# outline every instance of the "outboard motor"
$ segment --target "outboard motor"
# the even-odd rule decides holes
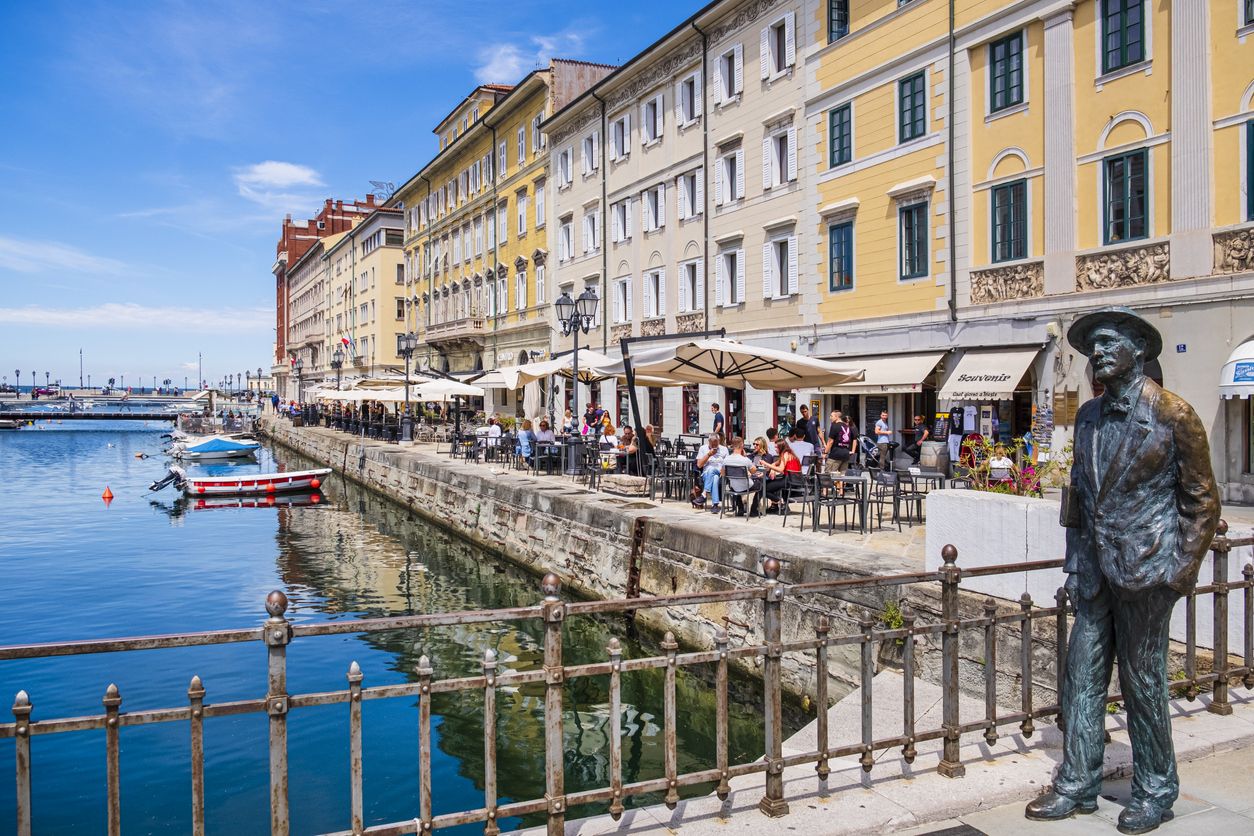
[[[185,478],[185,472],[179,467],[171,465],[166,476],[160,480],[154,482],[149,486],[149,490],[155,492],[163,489],[173,483],[177,486],[181,485]]]

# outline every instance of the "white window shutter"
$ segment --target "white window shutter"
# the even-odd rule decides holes
[[[735,93],[739,93],[743,92],[743,44],[737,43],[734,47],[734,85]]]
[[[665,216],[666,200],[666,187],[665,181],[657,186],[658,196],[656,227],[661,227],[665,226],[666,220]]]
[[[631,239],[631,198],[625,197],[623,200],[623,237],[627,239]]]
[[[773,290],[773,245],[769,242],[763,244],[762,257],[763,297],[770,298],[774,295]]]
[[[645,102],[640,105],[642,138],[642,144],[648,139],[646,132],[649,122],[647,108],[649,102]]]
[[[764,27],[760,33],[760,73],[763,80],[767,79],[770,74],[770,27]]]
[[[700,215],[704,213],[705,199],[704,185],[705,175],[704,168],[699,168],[694,175],[695,183],[695,199],[692,208],[692,215]]]
[[[787,137],[787,165],[786,180],[791,181],[796,180],[797,156],[797,131],[795,126],[788,128]]]
[[[666,272],[664,268],[658,271],[657,294],[655,316],[665,316],[666,312]]]
[[[622,294],[617,286],[615,287],[614,298],[614,318],[615,322],[620,322],[623,320],[622,301],[623,303]]]
[[[674,88],[673,97],[674,101],[675,121],[677,126],[684,124],[684,116],[682,108],[684,81],[680,81]]]
[[[792,67],[795,63],[795,13],[790,11],[785,15],[785,66]]]
[[[745,279],[746,271],[745,256],[743,248],[739,248],[736,252],[737,270],[737,274],[735,278],[735,303],[741,303],[745,301]]]
[[[694,75],[694,94],[693,99],[694,117],[703,114],[705,109],[702,88],[702,84],[703,80],[701,71]],[[718,71],[717,66],[718,62],[716,62],[716,75]],[[717,80],[716,82],[716,90],[717,88]]]
[[[632,321],[634,309],[633,296],[633,288],[634,280],[629,276],[626,281],[626,308],[624,320],[628,322]]]
[[[642,232],[647,232],[651,230],[648,194],[645,192],[641,194],[640,206],[641,208],[641,226]]]
[[[652,315],[652,306],[653,298],[650,275],[646,272],[643,277],[643,305],[644,317],[646,318]]]
[[[743,147],[736,150],[736,184],[735,199],[739,200],[743,198],[745,194],[744,175],[744,150]]]
[[[631,114],[629,110],[625,115],[624,140],[624,145],[621,151],[623,156],[629,154],[632,146],[631,133]]]
[[[724,175],[724,160],[721,158],[716,161],[715,192],[715,199],[716,205],[722,205],[724,201],[724,189],[723,185]]]
[[[615,244],[622,240],[622,226],[620,220],[620,216],[617,207],[611,207],[612,217],[612,239]]]
[[[687,205],[687,191],[684,184],[685,176],[681,174],[676,180],[677,208],[677,218],[682,221],[688,217]]]
[[[679,275],[679,291],[678,295],[680,312],[687,312],[690,308],[690,303],[688,299],[689,288],[686,279],[686,271],[681,269]]]
[[[713,81],[715,89],[715,93],[720,103],[724,100],[723,95],[724,87],[722,73],[722,68],[723,62],[721,57],[714,62],[714,66]]]
[[[600,136],[599,130],[592,133],[592,156],[591,169],[594,171],[598,170],[600,157]]]
[[[794,235],[788,238],[789,257],[788,266],[788,294],[793,295],[798,293],[798,262],[797,237]]]
[[[726,304],[725,288],[726,284],[725,272],[726,272],[724,257],[720,254],[716,258],[715,293],[715,305],[722,306]]]
[[[664,94],[660,93],[656,98],[656,136],[661,137],[664,131]]]
[[[773,186],[772,165],[772,151],[773,139],[770,135],[763,137],[762,150],[762,187],[764,191],[769,190]]]
[[[697,277],[697,288],[696,286],[697,299],[691,301],[689,310],[696,310],[700,307],[704,307],[705,293],[705,274],[704,259],[697,259],[696,263]]]

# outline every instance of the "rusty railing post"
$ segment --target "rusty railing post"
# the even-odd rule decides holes
[[[1228,625],[1228,562],[1230,547],[1226,536],[1229,529],[1227,522],[1221,518],[1218,524],[1215,537],[1211,546],[1213,558],[1213,669],[1215,679],[1211,702],[1207,707],[1207,711],[1220,715],[1230,715],[1233,710],[1229,702]]]
[[[1056,694],[1059,711],[1056,718],[1057,727],[1065,736],[1066,730],[1065,718],[1062,709],[1062,702],[1066,674],[1067,656],[1068,628],[1067,613],[1069,596],[1064,586],[1057,589],[1055,595],[1055,600],[1057,608],[1056,621]]]
[[[915,735],[914,683],[915,671],[915,640],[914,635],[915,613],[908,603],[901,606],[903,626],[906,631],[903,649],[903,735],[906,741],[902,749],[903,758],[908,764],[912,764],[916,756]]]
[[[945,732],[942,759],[938,765],[938,773],[945,777],[956,778],[965,775],[965,769],[960,759],[959,668],[959,639],[958,632],[959,608],[958,597],[961,572],[956,563],[958,551],[951,543],[942,548],[943,565],[939,571],[942,587],[942,618],[944,625],[942,644],[943,725]]]
[[[203,736],[203,702],[206,691],[199,676],[193,676],[190,682],[188,691],[190,720],[191,773],[192,817],[192,828],[193,836],[204,836],[205,828],[204,763]]]
[[[622,796],[622,761],[621,738],[622,734],[621,677],[621,644],[616,637],[610,639],[607,648],[611,665],[610,682],[610,766],[609,764],[612,798],[609,810],[611,816],[616,822],[620,819],[624,811]]]
[[[667,631],[661,646],[667,660],[664,677],[664,767],[667,783],[667,791],[663,800],[668,809],[674,809],[679,801],[677,786],[676,691],[676,657],[678,645],[672,632]]]
[[[487,819],[484,830],[485,836],[495,836],[500,832],[497,820],[497,786],[496,695],[498,662],[495,651],[488,649],[484,651],[483,668],[485,682],[484,689],[484,748],[485,766],[484,789],[486,817]]]
[[[1030,594],[1025,591],[1020,598],[1020,605],[1022,612],[1020,643],[1021,688],[1021,709],[1025,716],[1020,725],[1020,730],[1025,737],[1030,738],[1034,732],[1033,707],[1032,644],[1033,632],[1033,621],[1031,613],[1033,604]]]
[[[107,830],[109,836],[121,836],[120,818],[120,767],[119,712],[122,699],[116,684],[110,683],[102,700],[106,714],[106,732]]]
[[[820,779],[825,779],[830,775],[829,754],[828,701],[828,680],[829,676],[828,649],[830,630],[830,622],[826,616],[819,616],[816,629],[819,645],[816,651],[816,723],[816,739],[818,755],[816,771]]]
[[[997,723],[997,638],[996,633],[997,625],[996,616],[997,606],[993,598],[987,598],[984,604],[985,633],[984,640],[985,686],[985,715],[986,725],[984,737],[989,746],[995,744],[998,738]]]
[[[1243,665],[1246,670],[1243,680],[1243,684],[1246,689],[1254,688],[1254,564],[1247,563],[1242,571],[1245,583],[1244,596],[1244,652]]]
[[[872,744],[874,739],[873,726],[873,680],[875,672],[874,657],[873,632],[875,621],[868,613],[864,612],[860,622],[861,639],[860,646],[860,684],[861,734],[862,752],[859,761],[863,771],[869,773],[874,765]]]
[[[269,767],[271,830],[272,836],[288,836],[290,829],[290,813],[288,799],[287,714],[289,706],[286,685],[286,648],[292,637],[291,626],[284,616],[289,601],[283,592],[276,590],[267,595],[265,606],[270,617],[265,623],[262,633],[268,652],[268,686],[266,706],[269,723]]]
[[[433,671],[429,658],[425,655],[421,655],[415,670],[419,680],[420,701],[419,706],[419,775],[420,817],[417,830],[419,834],[431,834],[433,814],[431,780],[431,705],[432,699],[431,686]]]
[[[715,644],[718,655],[716,670],[716,765],[719,772],[719,782],[716,789],[716,794],[720,800],[725,801],[730,793],[728,765],[729,712],[728,631],[723,627],[718,627],[715,634]]]
[[[789,809],[783,792],[782,725],[782,616],[781,612],[784,589],[779,580],[780,562],[772,557],[766,557],[763,563],[763,570],[767,580],[763,608],[763,628],[765,647],[765,658],[763,667],[765,722],[765,743],[767,764],[765,793],[759,804],[760,811],[771,818],[786,815]]]
[[[350,667],[346,676],[349,688],[350,780],[351,829],[354,834],[362,834],[364,826],[362,718],[362,684],[364,676],[357,661],[350,662]]]
[[[16,831],[17,836],[32,836],[31,788],[31,756],[29,724],[33,706],[26,691],[21,689],[16,695],[12,710],[15,719]]]
[[[556,574],[548,573],[542,578],[541,587],[544,598],[542,604],[542,616],[544,624],[545,719],[545,773],[546,799],[548,806],[547,829],[548,836],[563,836],[566,809],[564,791],[563,704],[564,671],[563,662],[562,631],[565,607],[559,596],[560,580]]]

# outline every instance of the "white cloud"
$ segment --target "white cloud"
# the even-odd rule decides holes
[[[139,305],[134,303],[107,303],[90,307],[72,308],[54,308],[35,306],[16,308],[0,308],[0,323],[21,326],[39,326],[63,328],[86,328],[137,331],[237,333],[256,333],[273,327],[273,311],[263,308],[189,308]]]
[[[478,64],[475,69],[475,78],[481,83],[497,83],[512,84],[517,82],[527,73],[545,64],[552,57],[568,57],[582,53],[584,38],[580,32],[568,31],[548,35],[535,35],[528,38],[528,46],[524,48],[512,43],[497,43],[480,49],[477,54]]]
[[[319,172],[307,166],[281,161],[268,160],[234,170],[233,179],[239,194],[243,197],[268,209],[293,212],[317,202],[317,194],[312,190],[324,185]]]
[[[23,240],[0,235],[0,268],[26,273],[35,273],[58,270],[70,270],[88,273],[117,275],[128,271],[126,265],[114,259],[95,255],[65,243],[45,240]]]

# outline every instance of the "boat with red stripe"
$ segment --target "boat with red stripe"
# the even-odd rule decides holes
[[[297,492],[319,491],[323,481],[332,473],[331,467],[311,470],[232,476],[189,476],[179,467],[173,466],[165,478],[152,484],[150,490],[157,491],[172,483],[186,495],[194,497],[211,496],[261,496]]]

